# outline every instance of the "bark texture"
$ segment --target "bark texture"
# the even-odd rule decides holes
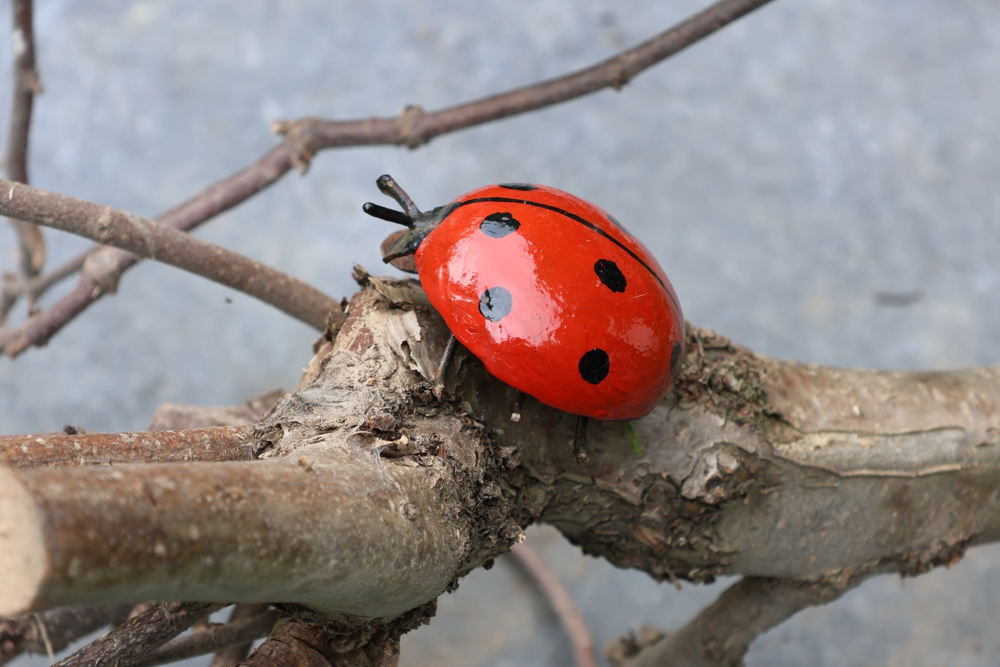
[[[401,618],[455,586],[459,577],[507,550],[530,521],[549,521],[588,552],[661,579],[707,581],[722,573],[827,585],[890,570],[910,575],[957,560],[971,543],[997,539],[1000,372],[995,368],[945,372],[897,373],[824,368],[763,357],[689,324],[686,356],[678,382],[649,416],[632,423],[636,441],[623,422],[591,422],[587,464],[577,464],[571,448],[575,418],[525,398],[519,424],[508,419],[513,389],[490,377],[476,359],[460,348],[446,376],[443,401],[434,399],[430,384],[449,333],[416,282],[374,278],[358,268],[356,276],[365,289],[352,300],[343,328],[327,331],[299,386],[251,428],[254,461],[36,469],[6,473],[4,512],[35,542],[5,538],[2,550],[22,591],[3,606],[8,612],[64,604],[159,598],[284,603],[323,612],[356,628],[367,619]]]

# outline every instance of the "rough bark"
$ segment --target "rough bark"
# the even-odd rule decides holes
[[[300,386],[253,428],[255,462],[23,470],[1,485],[19,538],[0,550],[9,559],[24,559],[18,582],[37,578],[7,610],[56,604],[154,598],[300,603],[330,613],[387,618],[432,600],[466,572],[505,551],[530,521],[551,522],[588,552],[663,579],[709,580],[720,574],[826,581],[888,571],[912,574],[959,559],[969,544],[997,538],[999,369],[906,373],[823,368],[759,356],[709,332],[689,326],[687,355],[677,384],[648,417],[632,422],[638,444],[622,422],[592,423],[589,434],[590,463],[577,465],[570,448],[574,418],[526,398],[520,424],[508,421],[512,389],[489,376],[476,359],[460,349],[447,375],[444,401],[434,400],[429,385],[448,332],[415,282],[379,279],[357,271],[366,289],[353,299],[343,330],[322,340]]]
[[[153,431],[126,433],[43,434],[0,438],[0,463],[23,469],[34,468],[135,463],[250,460],[249,428],[232,426],[215,426],[205,428],[174,431]]]
[[[233,645],[218,651],[213,657],[209,667],[229,667],[247,658],[252,647],[252,642],[246,642],[241,644]],[[266,605],[258,604],[239,604],[234,606],[229,619],[230,624],[251,618],[258,615],[267,609]]]
[[[109,624],[113,625],[127,617],[132,605],[106,605],[102,604],[60,608],[36,613],[29,613],[10,618],[0,618],[0,665],[5,664],[24,652],[42,654],[59,652],[78,639]]]
[[[143,656],[137,663],[139,667],[151,667],[191,658],[228,648],[234,648],[269,634],[281,615],[275,610],[263,612],[225,624],[215,624],[205,629],[186,636],[175,639]],[[242,658],[226,663],[228,667]]]
[[[53,667],[98,667],[105,665],[120,667],[132,667],[146,654],[185,630],[198,620],[206,616],[220,606],[211,604],[167,602],[155,605],[130,619],[110,632],[56,663]]]

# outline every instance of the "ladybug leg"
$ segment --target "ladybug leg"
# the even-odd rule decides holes
[[[511,410],[510,420],[514,422],[521,422],[521,409],[524,396],[524,392],[520,390],[515,390],[515,392],[511,404],[510,412]]]
[[[588,462],[589,458],[584,448],[586,440],[589,417],[579,415],[576,423],[575,436],[573,442],[573,453],[578,464],[583,464]]]
[[[432,393],[436,399],[441,400],[445,385],[445,378],[449,364],[454,355],[457,344],[457,340],[453,334],[451,334],[442,357],[434,376],[432,387]]]

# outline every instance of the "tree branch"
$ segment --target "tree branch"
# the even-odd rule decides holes
[[[623,667],[727,667],[740,664],[750,645],[757,637],[805,608],[830,603],[862,582],[865,576],[848,579],[835,577],[816,581],[809,581],[747,577],[732,586],[681,629],[642,649],[638,654],[622,663]]]
[[[58,229],[89,238],[102,244],[126,250],[138,256],[156,260],[196,274],[255,297],[320,330],[326,328],[329,317],[336,321],[343,317],[339,304],[314,288],[273,268],[182,232],[118,210],[66,196],[7,181],[0,180],[0,191],[7,193],[0,197],[0,214]],[[88,263],[110,258],[99,252],[88,257]],[[116,284],[94,285],[100,291],[115,291]],[[7,344],[16,349],[25,344],[15,339]]]
[[[73,259],[66,262],[45,274],[35,276],[27,279],[19,278],[13,274],[5,274],[0,290],[0,324],[2,324],[7,314],[21,296],[26,296],[31,304],[35,303],[50,287],[80,271],[89,254],[85,252]],[[38,226],[32,225],[36,230]]]
[[[201,618],[223,605],[207,603],[166,602],[155,605],[57,663],[52,667],[96,667],[100,665],[113,665],[117,667],[133,667],[141,657],[181,633]]]
[[[686,356],[676,383],[650,415],[632,423],[644,453],[634,453],[631,433],[619,422],[594,422],[588,432],[590,463],[578,465],[571,452],[574,418],[526,398],[519,424],[508,421],[512,390],[488,374],[475,358],[460,350],[446,379],[445,401],[437,402],[426,389],[449,334],[441,318],[429,309],[417,282],[366,277],[368,287],[351,303],[350,316],[335,339],[324,344],[306,372],[307,381],[253,428],[253,446],[259,461],[0,471],[0,516],[9,517],[10,527],[0,539],[0,609],[11,613],[47,605],[159,598],[301,603],[320,610],[367,617],[390,616],[435,598],[465,572],[505,551],[532,519],[550,522],[586,551],[662,579],[710,580],[718,574],[812,580],[836,571],[852,577],[884,572],[915,574],[960,559],[968,545],[1000,538],[1000,369],[907,373],[824,368],[759,356],[709,332],[689,326]]]
[[[525,544],[516,544],[511,547],[511,554],[541,590],[558,618],[571,643],[577,667],[596,667],[596,661],[594,657],[594,643],[590,632],[582,615],[569,593],[557,577],[537,553]]]
[[[245,427],[220,426],[178,431],[152,431],[125,433],[90,433],[78,435],[48,434],[21,436],[0,436],[0,463],[21,469],[137,463],[166,463],[196,461],[243,461],[251,459],[252,453],[249,441],[250,429]]]
[[[32,4],[32,0],[12,0],[14,31],[12,37],[14,56],[14,86],[11,98],[11,112],[5,160],[9,178],[20,183],[28,183],[27,155],[30,126],[34,95],[42,91],[40,79],[36,68]],[[39,274],[44,264],[45,256],[45,241],[36,225],[15,220],[13,224],[17,232],[20,245],[20,265],[22,277],[30,278]]]
[[[285,136],[284,141],[247,168],[210,186],[186,202],[156,218],[164,226],[188,231],[259,192],[287,173],[294,165],[304,171],[316,152],[324,148],[385,144],[418,146],[435,136],[573,99],[610,86],[619,88],[641,71],[674,54],[764,4],[770,0],[723,0],[658,36],[596,66],[562,77],[432,113],[425,113],[418,107],[410,107],[397,118],[334,122],[311,118],[293,122],[277,121],[273,126],[274,131]],[[16,356],[29,347],[45,345],[60,329],[108,291],[100,286],[116,285],[124,272],[139,260],[136,256],[120,250],[95,249],[90,253],[107,253],[102,262],[91,262],[90,273],[86,267],[77,286],[54,305],[0,338],[0,345],[9,356]]]
[[[63,607],[41,612],[24,614],[9,618],[0,618],[0,665],[6,664],[23,652],[44,653],[50,648],[55,652],[61,651],[71,643],[96,630],[126,617],[132,605],[120,605],[116,606],[102,604],[71,607]],[[43,626],[50,645],[45,643],[41,630]]]
[[[420,107],[410,106],[397,118],[376,118],[354,121],[330,121],[314,118],[307,118],[292,122],[278,120],[273,127],[276,132],[286,136],[298,149],[292,161],[301,169],[305,169],[316,152],[325,148],[364,145],[393,144],[415,148],[440,135],[561,103],[610,87],[619,89],[640,72],[660,62],[771,0],[722,0],[655,37],[596,65],[567,75],[475,101],[426,114]]]
[[[395,667],[399,657],[399,635],[409,629],[412,624],[405,621],[399,629],[382,624],[355,629],[337,628],[337,632],[330,632],[320,623],[311,623],[304,620],[284,618],[278,621],[269,638],[240,666],[250,667]]]
[[[279,611],[271,610],[256,614],[248,618],[238,619],[229,623],[212,625],[206,630],[175,639],[143,656],[136,664],[140,667],[151,667],[187,659],[214,652],[248,642],[268,635],[280,616]],[[235,663],[230,662],[225,667],[229,667]]]
[[[371,617],[396,615],[435,598],[456,578],[468,541],[468,521],[431,514],[439,505],[439,492],[429,482],[447,479],[444,464],[431,461],[418,477],[383,466],[369,453],[354,450],[328,451],[326,447],[304,447],[299,455],[270,461],[172,464],[28,470],[16,476],[0,468],[0,498],[10,530],[0,536],[0,613],[99,600],[160,599],[297,602],[322,610]]]
[[[252,647],[252,642],[248,641],[242,644],[231,645],[218,651],[213,657],[209,667],[230,667],[246,659]],[[230,624],[252,618],[261,614],[267,610],[267,606],[262,604],[238,604],[233,607],[229,620]]]

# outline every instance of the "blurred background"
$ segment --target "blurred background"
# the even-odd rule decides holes
[[[425,209],[473,188],[498,181],[536,181],[571,191],[611,211],[648,246],[672,279],[688,319],[765,354],[831,365],[913,369],[995,364],[1000,356],[1000,63],[1000,5],[994,0],[860,0],[777,0],[613,91],[436,139],[418,150],[380,147],[321,152],[307,175],[290,174],[259,196],[198,229],[197,235],[280,268],[339,298],[356,291],[349,272],[356,261],[373,272],[396,273],[380,263],[379,242],[395,227],[362,214],[362,202],[383,202],[373,179],[391,173]],[[434,110],[591,65],[676,23],[709,3],[691,0],[544,0],[240,1],[37,0],[37,57],[46,93],[36,99],[29,164],[31,184],[152,217],[255,160],[276,143],[269,122],[306,115],[340,119],[395,115],[408,103]],[[0,433],[56,431],[66,424],[111,431],[142,429],[160,402],[233,405],[275,387],[294,388],[317,332],[250,298],[174,269],[145,262],[124,276],[118,295],[100,301],[43,348],[0,362]],[[827,607],[805,611],[753,644],[748,665],[994,665],[1000,662],[1000,548],[975,548],[955,567],[915,579],[877,578]],[[569,647],[550,611],[514,564],[501,559],[494,569],[469,575],[456,593],[442,597],[437,620],[404,639],[403,665],[571,665]],[[669,631],[683,624],[727,585],[671,587],[582,555],[550,528],[529,530],[529,540],[558,572],[584,610],[598,646],[644,622]],[[87,242],[47,231],[51,268],[88,246]],[[11,82],[9,49],[0,56],[0,126],[6,130]],[[13,271],[14,236],[0,228],[0,266]],[[0,32],[10,34],[10,2],[0,2]]]

